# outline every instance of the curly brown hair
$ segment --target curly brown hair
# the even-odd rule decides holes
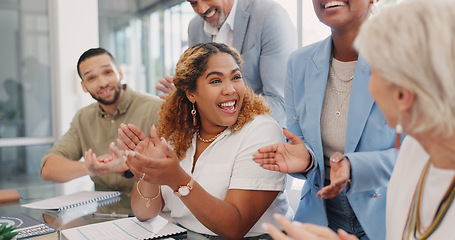
[[[157,126],[157,131],[159,136],[164,138],[173,146],[176,153],[181,161],[186,155],[186,152],[190,146],[193,137],[200,125],[199,114],[196,114],[197,126],[193,126],[193,117],[191,113],[193,105],[186,96],[186,91],[195,92],[197,87],[197,80],[206,70],[209,57],[217,53],[229,53],[241,68],[242,60],[239,53],[233,48],[227,45],[220,43],[201,43],[187,49],[180,58],[176,66],[176,72],[173,81],[176,88],[167,98],[161,107],[160,116],[160,120]],[[256,115],[265,114],[271,114],[271,110],[266,106],[265,101],[262,96],[255,94],[253,90],[246,86],[244,97],[243,104],[236,122],[231,128],[232,133],[241,129],[245,123],[252,121]]]

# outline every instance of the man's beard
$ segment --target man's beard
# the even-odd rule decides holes
[[[216,10],[219,14],[220,15],[219,19],[212,21],[208,21],[207,23],[213,27],[219,29],[220,29],[222,25],[223,25],[227,18],[227,16],[218,8],[216,8]],[[205,16],[205,15],[206,14],[202,15]]]
[[[103,99],[100,97],[95,97],[91,92],[90,94],[92,97],[93,98],[101,104],[106,105],[111,105],[115,103],[119,98],[120,94],[122,90],[122,85],[120,84],[119,83],[118,90],[114,88],[115,93],[114,98],[113,100],[109,101],[107,101]]]

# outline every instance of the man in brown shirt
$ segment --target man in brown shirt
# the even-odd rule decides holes
[[[123,73],[117,66],[115,60],[110,53],[100,47],[88,50],[81,55],[77,65],[78,73],[82,80],[81,85],[84,91],[89,93],[97,102],[79,110],[74,117],[69,130],[62,136],[45,155],[42,160],[41,175],[43,179],[59,182],[66,182],[82,176],[89,175],[95,184],[95,190],[117,190],[129,196],[137,178],[132,175],[123,159],[123,152],[116,148],[114,144],[118,136],[116,131],[122,123],[127,124],[131,123],[141,128],[143,132],[148,132],[152,126],[158,122],[158,114],[162,100],[156,97],[136,92],[126,85],[122,85]],[[79,160],[84,156],[84,162]]]

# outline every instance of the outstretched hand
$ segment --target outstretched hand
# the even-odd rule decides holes
[[[155,126],[152,126],[150,133],[150,138],[146,137],[136,144],[134,151],[130,150],[125,151],[127,158],[126,164],[133,173],[135,175],[139,177],[144,176],[144,180],[150,183],[165,185],[169,185],[179,180],[176,176],[183,176],[182,174],[178,175],[179,171],[184,174],[184,170],[180,166],[178,158],[174,151],[168,147],[167,143],[164,139],[160,139],[157,134]],[[135,131],[133,125],[127,127],[131,131]],[[130,135],[126,129],[126,136]]]
[[[114,146],[114,143],[110,143],[109,147],[113,154],[105,154],[98,157],[96,155],[91,149],[87,150],[84,154],[84,158],[86,167],[89,171],[89,175],[92,176],[101,175],[111,173],[122,174],[127,168],[124,159],[124,151],[121,150]]]
[[[266,224],[264,226],[269,233],[272,238],[276,240],[290,240],[294,239],[309,240],[359,240],[356,236],[347,233],[341,229],[338,232],[338,234],[329,228],[312,224],[303,224],[296,221],[292,222],[288,220],[282,215],[275,215],[278,222],[283,228],[283,229],[288,235],[284,233],[271,224]]]
[[[118,130],[118,133],[119,139],[117,139],[117,144],[124,150],[130,150],[134,151],[136,147],[141,141],[145,141],[149,139],[147,136],[143,131],[133,124],[124,125],[123,122]]]
[[[330,168],[331,166],[330,175],[330,185],[324,187],[316,194],[323,199],[327,199],[332,198],[340,194],[350,181],[351,175],[350,177],[351,167],[349,159],[339,152],[335,152],[330,158]]]
[[[254,156],[254,161],[259,164],[265,169],[287,173],[303,172],[308,166],[310,162],[310,154],[302,140],[297,136],[293,134],[287,129],[283,128],[283,132],[286,138],[287,138],[292,142],[282,143],[267,146],[260,148]]]
[[[157,85],[156,88],[158,90],[162,92],[164,93],[162,94],[157,95],[162,99],[165,99],[170,93],[176,89],[173,83],[173,77],[169,76],[164,76],[164,78],[160,78],[159,81],[162,85]]]

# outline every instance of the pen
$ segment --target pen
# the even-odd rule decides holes
[[[114,218],[121,218],[134,217],[134,215],[132,214],[123,214],[109,213],[111,214],[107,213],[93,213],[93,216],[96,217]]]

